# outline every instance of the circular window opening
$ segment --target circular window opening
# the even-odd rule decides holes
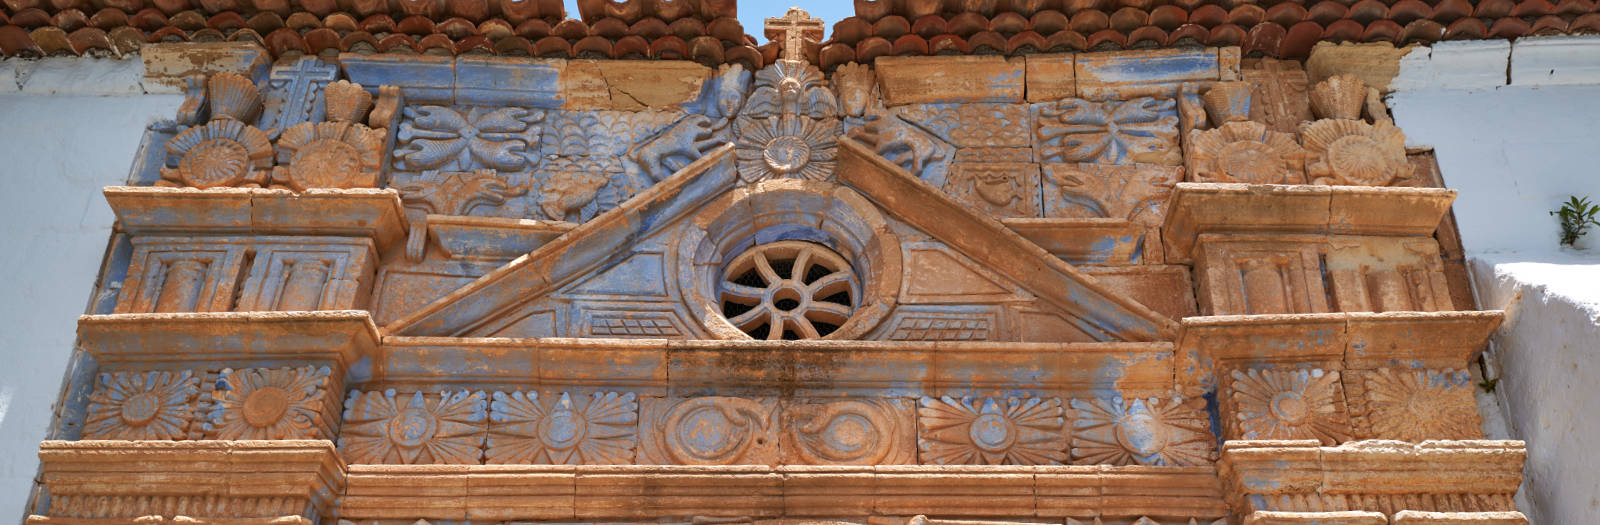
[[[860,293],[858,278],[846,259],[822,245],[803,241],[780,241],[757,246],[736,257],[725,269],[719,288],[723,314],[730,323],[755,339],[778,340],[812,339],[826,337],[843,326],[855,310]]]

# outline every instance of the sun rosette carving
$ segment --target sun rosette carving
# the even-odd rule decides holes
[[[120,372],[99,374],[99,383],[90,397],[82,439],[151,440],[177,440],[186,438],[192,422],[197,418],[199,381],[191,371],[151,371],[147,372]]]
[[[381,168],[382,152],[385,136],[383,130],[375,130],[360,124],[342,122],[301,123],[287,129],[279,139],[277,158],[280,165],[274,171],[274,182],[285,185],[297,192],[313,188],[343,188],[376,187]]]
[[[483,392],[458,391],[435,394],[414,393],[408,396],[396,394],[394,389],[381,392],[352,391],[345,404],[344,421],[337,447],[348,463],[385,464],[479,464],[486,436],[487,404]]]
[[[703,465],[762,464],[772,465],[777,463],[776,404],[775,400],[710,396],[685,399],[652,399],[642,407],[639,464]]]
[[[1306,167],[1308,175],[1315,184],[1371,186],[1387,186],[1410,177],[1415,169],[1406,158],[1404,133],[1388,121],[1372,125],[1359,120],[1325,119],[1302,125],[1301,138],[1306,154]]]
[[[846,465],[912,464],[916,462],[914,411],[907,400],[863,399],[820,403],[797,403],[785,407],[781,447],[786,457],[785,464]]]
[[[1181,151],[1178,146],[1178,113],[1174,99],[1139,97],[1126,101],[1092,101],[1081,99],[1066,99],[1059,102],[1040,106],[1037,122],[1037,135],[1044,161],[1113,164],[1144,163],[1174,165],[1181,163]]]
[[[1108,399],[1073,399],[1070,403],[1076,414],[1071,445],[1071,457],[1074,464],[1181,466],[1208,465],[1215,459],[1215,440],[1209,429],[1208,417],[1202,412],[1186,406],[1179,400],[1144,399],[1116,396]]]
[[[739,118],[736,152],[740,178],[748,183],[777,178],[800,178],[822,181],[832,177],[836,162],[837,138],[840,132],[839,122],[831,117],[818,120],[792,115],[765,119]]]
[[[1343,396],[1338,373],[1319,370],[1235,370],[1231,373],[1236,433],[1232,437],[1253,440],[1317,439],[1326,445],[1334,445],[1350,439],[1349,419],[1341,408]]]
[[[1256,184],[1296,184],[1302,182],[1305,153],[1292,134],[1267,130],[1266,124],[1250,121],[1228,122],[1217,129],[1190,131],[1190,148],[1193,165],[1193,180],[1199,182],[1238,182]]]
[[[495,392],[490,407],[490,428],[488,433],[486,459],[489,464],[560,464],[573,465],[632,464],[634,456],[638,404],[633,393],[595,393],[588,398],[580,397],[575,401],[568,393],[563,393],[552,402],[540,400],[536,392],[520,392]]]
[[[326,399],[330,369],[325,367],[224,370],[218,380],[218,389],[212,394],[216,399],[208,418],[217,440],[325,439],[322,411],[329,404]]]
[[[1385,368],[1363,373],[1367,394],[1367,420],[1372,438],[1418,442],[1426,440],[1453,439],[1481,439],[1480,418],[1473,395],[1470,374],[1462,370],[1392,369]]]
[[[263,131],[234,119],[217,119],[203,125],[186,129],[168,142],[166,148],[169,159],[177,159],[176,164],[161,168],[161,176],[167,183],[204,189],[247,185],[258,187],[265,184],[272,162],[273,150],[268,137]]]
[[[924,397],[920,400],[918,444],[923,462],[944,465],[1058,465],[1067,459],[1062,404],[1058,398],[1008,398],[1003,401],[988,397],[977,400],[967,396],[959,399],[946,396],[939,398]]]
[[[400,144],[395,148],[394,155],[405,169],[417,171],[436,169],[464,170],[478,168],[489,168],[501,170],[518,170],[528,166],[527,149],[530,144],[538,144],[542,127],[537,125],[545,116],[543,111],[514,107],[487,108],[483,107],[456,108],[426,105],[405,108],[403,121],[396,136]]]

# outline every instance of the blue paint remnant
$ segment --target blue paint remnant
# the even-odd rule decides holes
[[[99,371],[98,362],[91,354],[82,350],[75,350],[67,368],[67,384],[50,435],[50,439],[67,440],[78,440],[82,438],[82,432],[90,397],[93,393],[94,383]]]
[[[543,108],[559,108],[563,102],[560,96],[560,78],[562,70],[549,63],[491,57],[463,56],[456,59],[454,69],[455,101],[459,104],[508,105]]]
[[[114,310],[127,275],[127,271],[131,262],[133,247],[129,236],[124,233],[114,233],[111,242],[112,246],[104,267],[104,273],[98,287],[89,313],[96,315],[113,314]]]
[[[362,356],[359,360],[350,365],[346,373],[346,384],[353,384],[364,383],[372,380],[372,373],[373,365],[371,357],[367,356]]]
[[[393,56],[382,54],[364,55],[349,54],[339,57],[347,78],[352,82],[360,84],[376,96],[379,86],[391,85],[400,87],[406,103],[452,103],[455,96],[455,59],[451,57],[439,57],[424,55]]]
[[[1077,66],[1083,70],[1079,74],[1080,83],[1086,80],[1098,83],[1143,83],[1176,82],[1205,79],[1215,80],[1217,76],[1218,58],[1215,52],[1207,50],[1182,53],[1172,56],[1151,56],[1147,54],[1129,55],[1124,57],[1110,56],[1096,60],[1079,62]]]
[[[175,166],[179,159],[168,159],[166,148],[167,143],[186,127],[175,121],[169,120],[161,120],[149,125],[146,129],[129,172],[126,183],[133,186],[150,186],[160,180],[160,169],[164,166]]]
[[[1214,390],[1207,390],[1202,397],[1206,403],[1205,409],[1213,436],[1215,437],[1218,450],[1222,448],[1224,442],[1221,421],[1220,411],[1217,392]]]

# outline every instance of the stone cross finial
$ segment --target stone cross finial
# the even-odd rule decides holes
[[[764,31],[767,39],[777,39],[781,34],[783,45],[783,60],[805,61],[804,46],[807,39],[820,41],[824,33],[823,20],[813,17],[807,12],[797,7],[791,7],[782,18],[766,18]]]

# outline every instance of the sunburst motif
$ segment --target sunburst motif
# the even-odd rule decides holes
[[[1349,421],[1342,407],[1338,372],[1326,372],[1322,370],[1253,370],[1232,372],[1233,403],[1236,407],[1236,438],[1253,440],[1272,439],[1316,439],[1329,446],[1349,439]]]
[[[313,188],[351,188],[376,186],[381,165],[381,152],[385,136],[385,132],[350,122],[306,122],[291,127],[279,138],[277,158],[281,166],[275,171],[274,182],[286,185],[298,192]]]
[[[494,392],[491,407],[491,423],[487,443],[487,462],[491,464],[566,464],[570,465],[631,464],[634,456],[638,406],[634,393],[595,393],[589,398],[579,397],[576,402],[565,392],[552,402],[541,402],[537,393]]]
[[[1002,403],[993,398],[983,398],[977,402],[972,397],[964,397],[959,400],[946,396],[936,399],[927,396],[920,400],[918,441],[924,463],[942,464],[1005,465],[1055,465],[1066,459],[1061,401],[1056,398],[1008,398]]]
[[[1301,132],[1303,144],[1307,154],[1306,169],[1314,183],[1371,186],[1387,186],[1398,180],[1409,178],[1414,171],[1405,154],[1405,138],[1400,129],[1385,121],[1373,125],[1357,120],[1325,119],[1302,125]]]
[[[191,371],[155,372],[132,372],[100,373],[99,384],[91,396],[83,432],[83,439],[163,440],[184,439],[197,410],[198,380]]]
[[[218,381],[217,403],[212,408],[209,419],[219,439],[231,440],[288,439],[319,439],[317,424],[324,401],[330,368],[325,367],[225,370]]]
[[[1070,404],[1077,412],[1072,440],[1071,455],[1074,463],[1083,464],[1182,466],[1207,465],[1215,458],[1214,441],[1204,414],[1185,407],[1176,399],[1164,402],[1155,398],[1125,400],[1121,395],[1107,399],[1073,399]]]
[[[1364,373],[1368,397],[1367,416],[1374,438],[1417,442],[1432,439],[1481,439],[1481,431],[1469,373],[1461,370],[1389,369],[1385,368]]]
[[[1212,130],[1195,130],[1190,133],[1190,155],[1193,162],[1193,180],[1200,182],[1239,182],[1259,184],[1286,184],[1301,183],[1305,151],[1294,140],[1292,134],[1268,130],[1262,122],[1230,122]]]
[[[259,185],[265,182],[266,174],[272,163],[272,147],[267,135],[261,130],[233,119],[217,119],[204,125],[186,129],[168,142],[166,148],[169,156],[180,158],[176,168],[161,168],[162,178],[173,183],[199,188],[228,187],[249,183]]]
[[[838,121],[834,118],[814,119],[800,116],[787,115],[779,117],[761,119],[739,118],[738,125],[737,153],[740,178],[746,182],[754,182],[775,178],[803,178],[813,180],[826,180],[833,175],[837,150],[837,137],[840,132]]]
[[[393,388],[382,392],[352,392],[346,403],[343,428],[338,441],[338,447],[348,463],[390,464],[480,464],[486,431],[486,402],[482,392],[444,392],[437,394],[415,393],[409,396],[397,396]]]

